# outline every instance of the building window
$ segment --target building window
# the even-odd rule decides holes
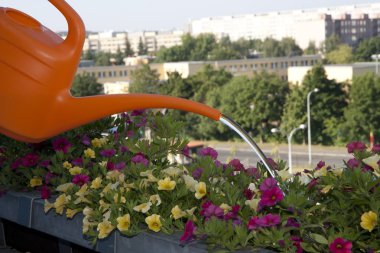
[[[127,70],[124,70],[124,76],[127,76],[128,74]]]
[[[119,76],[123,76],[123,71],[120,70],[119,72]]]
[[[111,71],[109,71],[108,74],[109,77],[112,77],[113,76],[113,72]]]

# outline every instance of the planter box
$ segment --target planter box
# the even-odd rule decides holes
[[[85,239],[82,233],[82,221],[83,217],[80,213],[72,219],[68,219],[64,216],[57,215],[52,210],[47,214],[44,213],[44,202],[37,193],[29,193],[9,192],[0,198],[0,218],[8,220],[29,228],[34,229],[58,238],[67,242],[76,244],[83,247],[106,253],[131,252],[137,253],[144,252],[149,252],[162,253],[203,253],[207,252],[207,246],[199,242],[194,242],[184,246],[179,245],[180,234],[167,235],[162,233],[154,233],[144,232],[131,238],[127,238],[115,230],[108,238],[99,241],[94,247],[89,241]],[[269,253],[273,251],[271,251],[260,249],[254,252]],[[60,245],[61,251],[70,252],[64,249],[64,251]],[[247,251],[238,251],[241,252],[249,252]]]

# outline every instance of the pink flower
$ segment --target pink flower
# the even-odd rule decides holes
[[[311,189],[319,183],[319,182],[318,178],[315,178],[313,179],[308,183],[307,188],[310,189]]]
[[[210,218],[209,217],[215,216],[218,218],[219,218],[223,217],[224,213],[224,210],[218,206],[214,205],[211,201],[206,201],[208,202],[203,203],[201,207],[203,207],[202,208],[200,212],[201,216],[202,216],[206,218]]]
[[[245,172],[248,175],[256,179],[259,179],[260,177],[260,171],[255,167],[250,167],[246,169]]]
[[[84,174],[78,174],[76,175],[75,175],[72,181],[72,183],[76,184],[77,185],[81,186],[89,182],[89,176],[88,176]]]
[[[252,217],[249,221],[247,226],[249,230],[254,230],[260,227],[259,223],[258,225],[259,217],[257,216],[253,216],[255,217]]]
[[[372,152],[376,153],[380,153],[380,144],[374,144],[371,150]]]
[[[51,163],[51,161],[49,160],[44,160],[40,162],[39,165],[40,166],[45,168],[49,168],[48,167]]]
[[[139,154],[135,155],[134,157],[132,157],[131,161],[136,164],[143,164],[144,166],[148,166],[149,161],[141,154]]]
[[[319,161],[315,169],[316,170],[320,170],[324,165],[325,167],[325,162],[323,161]]]
[[[284,195],[280,188],[277,186],[262,192],[261,198],[259,204],[260,207],[269,206],[273,206],[279,202],[284,198]]]
[[[79,158],[77,158],[71,161],[71,163],[75,166],[83,166],[83,160],[80,156]]]
[[[365,151],[367,149],[366,145],[362,142],[358,141],[354,141],[349,143],[346,145],[346,147],[348,151],[348,153],[354,153],[356,151]]]
[[[20,158],[16,159],[15,161],[13,161],[11,165],[11,169],[14,170],[18,168],[22,163],[22,158]]]
[[[46,173],[45,178],[45,183],[48,184],[50,183],[51,177],[52,179],[55,175],[51,172],[50,171]]]
[[[262,192],[265,191],[269,190],[275,187],[277,187],[277,183],[276,179],[270,177],[268,178],[267,178],[263,181],[259,187],[259,188]]]
[[[199,155],[202,156],[209,156],[214,160],[216,160],[218,156],[218,152],[214,149],[210,147],[205,147],[207,148],[204,148],[199,151]]]
[[[194,224],[191,220],[188,220],[185,225],[185,228],[184,232],[180,238],[180,243],[183,244],[192,240],[195,238],[196,226]]]
[[[142,115],[145,111],[145,109],[136,109],[138,110],[133,110],[130,115],[133,116],[138,116]]]
[[[340,238],[336,238],[330,245],[329,243],[329,248],[332,253],[351,253],[352,244],[353,243],[348,240],[338,237]]]
[[[292,227],[299,228],[300,226],[300,224],[296,219],[292,218],[288,218],[287,222],[285,226],[288,227]]]
[[[120,149],[121,154],[123,154],[127,152],[128,150],[129,152],[129,148],[125,146],[121,146]]]
[[[350,159],[347,161],[347,166],[351,169],[358,168],[360,165],[360,161],[354,158]]]
[[[296,253],[302,253],[303,251],[301,244],[301,242],[303,242],[302,238],[296,236],[292,236],[291,239],[293,241],[293,245],[297,248]]]
[[[101,156],[111,158],[109,157],[113,157],[116,153],[117,152],[113,149],[106,149],[102,150],[99,152]]]
[[[182,155],[187,156],[185,157],[190,157],[190,148],[187,144],[182,150]]]
[[[52,145],[54,150],[57,151],[61,151],[66,154],[69,150],[69,149],[72,145],[66,138],[62,137],[59,137],[54,140],[53,139]]]
[[[44,187],[41,187],[40,192],[41,190],[41,198],[44,199],[48,199],[51,195],[50,189],[46,186],[42,186]]]
[[[230,165],[234,168],[234,171],[244,171],[245,169],[244,165],[241,163],[239,159],[234,159],[230,161],[229,164]]]
[[[245,188],[247,189],[244,189],[243,194],[245,196],[247,200],[251,200],[253,198],[254,194],[249,188]]]
[[[124,169],[126,165],[125,162],[120,162],[116,164],[112,163],[114,162],[108,161],[106,166],[107,170],[116,170],[120,171]]]
[[[23,166],[28,167],[32,167],[38,164],[39,156],[36,154],[30,153],[26,155],[22,158],[21,163]]]
[[[264,216],[257,221],[257,224],[261,226],[262,227],[270,227],[278,225],[281,221],[281,217],[279,215],[273,214],[268,214]]]

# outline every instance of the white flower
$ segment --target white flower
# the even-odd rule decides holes
[[[198,181],[197,181],[192,177],[188,175],[183,175],[183,178],[185,182],[186,187],[192,192],[195,192],[195,187],[198,183]]]

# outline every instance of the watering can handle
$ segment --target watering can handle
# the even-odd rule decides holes
[[[81,52],[86,33],[84,24],[81,18],[71,6],[64,0],[48,0],[53,5],[62,13],[66,20],[68,24],[68,34],[63,44],[71,48],[75,48],[80,52]]]

